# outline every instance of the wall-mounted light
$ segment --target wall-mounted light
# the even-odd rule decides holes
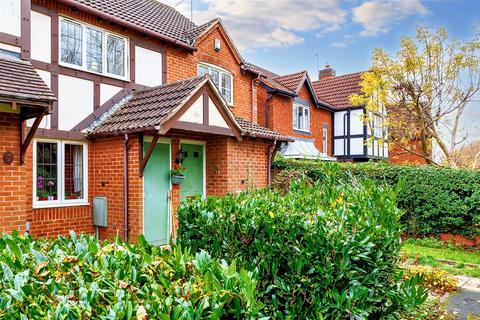
[[[179,164],[183,163],[185,155],[186,155],[186,151],[183,151],[181,148],[178,152],[175,160],[176,164]]]
[[[216,52],[219,52],[221,49],[221,43],[220,39],[215,39],[214,46]]]

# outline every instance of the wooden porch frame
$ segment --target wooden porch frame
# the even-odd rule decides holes
[[[143,155],[143,146],[144,138],[143,134],[140,134],[139,137],[139,177],[143,177],[144,171],[150,157],[160,137],[160,135],[156,134],[154,135],[151,143],[145,155]]]
[[[25,154],[43,118],[47,113],[48,112],[44,111],[35,118],[35,120],[27,134],[24,141],[23,137],[24,125],[24,123],[25,119],[21,118],[20,119],[20,165],[23,165],[25,161]]]

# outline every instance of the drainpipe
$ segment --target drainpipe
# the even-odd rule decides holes
[[[269,101],[272,97],[273,96],[271,92],[270,91],[266,99],[266,123],[265,127],[268,128],[269,118]]]
[[[272,183],[271,175],[271,171],[272,161],[274,157],[276,152],[277,140],[274,140],[273,144],[269,146],[268,163],[268,183],[270,188]]]
[[[128,190],[129,186],[128,185],[128,150],[129,138],[128,134],[125,134],[124,147],[124,240],[128,242],[129,231],[128,212],[128,194],[129,196]]]
[[[254,123],[254,108],[255,104],[254,99],[255,101],[254,89],[254,85],[255,81],[259,80],[260,79],[260,75],[259,74],[256,78],[252,79],[251,84],[251,122]]]
[[[348,112],[345,112],[344,116],[343,117],[343,154],[344,162],[346,162],[346,129],[346,119]]]

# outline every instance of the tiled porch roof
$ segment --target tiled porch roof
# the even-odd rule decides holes
[[[270,140],[287,141],[293,141],[293,139],[289,137],[282,135],[281,134],[259,125],[238,117],[236,119],[240,126],[242,130],[242,135],[244,136],[261,138]]]
[[[57,100],[55,96],[47,86],[30,63],[16,58],[0,56],[0,97],[22,100],[51,103]]]
[[[160,126],[174,114],[176,110],[192,96],[195,90],[208,81],[208,76],[203,75],[189,79],[142,90],[133,91],[120,102],[108,111],[86,130],[91,134],[114,134],[138,130],[158,130]]]
[[[318,98],[328,103],[338,110],[345,109],[353,107],[349,100],[349,98],[352,94],[361,93],[360,83],[363,72],[354,73],[327,78],[313,82],[313,86]]]

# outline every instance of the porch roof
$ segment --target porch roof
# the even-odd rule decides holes
[[[57,100],[55,96],[42,79],[30,63],[30,62],[21,60],[17,58],[9,57],[0,55],[0,99],[8,99],[8,101],[16,101],[31,105],[27,102],[36,103],[42,103],[51,104]]]

